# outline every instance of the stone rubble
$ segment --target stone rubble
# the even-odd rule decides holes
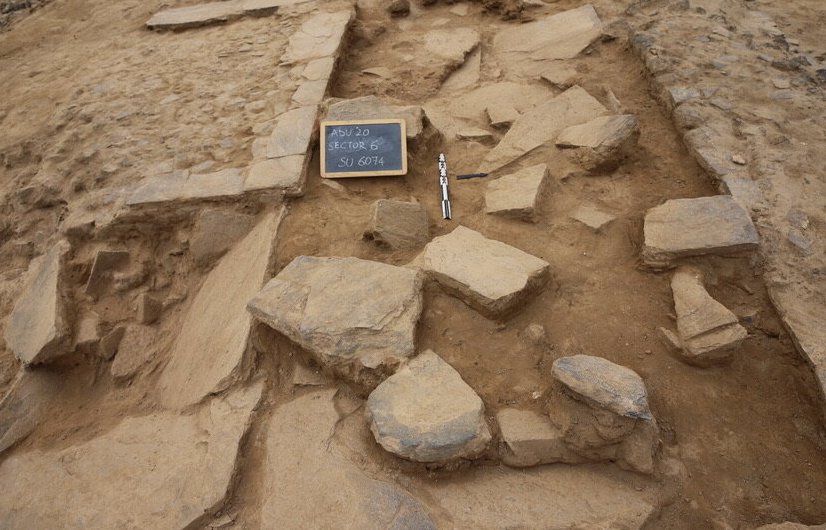
[[[252,411],[258,405],[264,384],[258,383],[252,386],[212,400],[196,413],[183,416],[176,412],[160,412],[141,417],[129,417],[98,437],[54,451],[33,450],[12,455],[0,464],[0,486],[5,493],[0,498],[0,526],[10,529],[49,528],[181,528],[194,524],[203,516],[218,508],[224,501],[236,470],[236,459],[241,441],[250,425]]]
[[[692,199],[675,199],[653,208],[646,213],[644,224],[644,247],[642,253],[643,260],[646,265],[657,268],[666,267],[679,258],[709,254],[725,255],[745,252],[756,249],[759,241],[757,231],[748,213],[730,196],[719,195]]]
[[[544,287],[550,276],[549,264],[543,260],[499,241],[488,239],[478,232],[460,225],[450,233],[433,239],[413,264],[421,269],[448,291],[454,294],[467,304],[487,316],[500,317],[511,313]]]
[[[544,192],[547,188],[549,171],[545,164],[538,164],[498,178],[489,182],[485,195],[485,213],[513,218],[536,223],[539,219],[540,209],[540,202]]]
[[[159,401],[168,408],[183,408],[197,403],[209,395],[222,391],[244,375],[249,367],[248,345],[252,322],[245,309],[246,303],[261,287],[268,269],[273,242],[285,213],[283,207],[279,212],[267,213],[244,239],[234,246],[207,276],[188,309],[167,363],[159,379],[157,388]]]
[[[266,458],[262,466],[264,474],[260,523],[263,528],[277,528],[285,530],[312,528],[355,528],[373,530],[406,529],[436,530],[423,505],[396,484],[374,479],[347,458],[331,439],[341,418],[334,402],[335,389],[313,391],[280,406],[269,421],[266,433]],[[289,486],[285,487],[285,477],[289,477]]]
[[[6,345],[21,362],[28,364],[46,363],[70,352],[70,331],[67,319],[62,290],[63,286],[62,267],[70,248],[68,242],[60,241],[44,254],[32,260],[27,271],[22,293],[13,308],[6,324],[4,336]]]
[[[415,330],[422,308],[422,277],[417,271],[362,259],[298,256],[251,298],[247,306],[253,316],[310,352],[321,365],[336,370],[344,377],[370,388],[374,387],[415,351]]]
[[[691,267],[681,267],[672,275],[671,288],[673,293],[679,339],[682,346],[682,359],[691,364],[705,366],[727,362],[731,357],[733,351],[747,336],[747,330],[740,325],[737,316],[710,296],[703,285],[701,271]]]
[[[639,127],[636,117],[627,114],[615,116],[602,116],[583,124],[570,127],[562,131],[556,140],[557,147],[562,147],[572,158],[586,169],[591,171],[606,170],[613,170],[628,156],[635,150],[640,133]]]
[[[489,151],[477,171],[490,173],[517,160],[533,150],[553,140],[567,127],[584,123],[608,113],[608,109],[579,86],[574,86],[561,94],[533,108],[530,112],[524,113],[516,120],[497,146]]]
[[[381,247],[393,250],[402,250],[418,248],[422,247],[429,239],[429,230],[426,209],[419,203],[381,199],[373,203],[371,208],[372,212],[369,224],[363,235],[364,239],[372,242]]]
[[[473,458],[484,451],[491,439],[484,415],[484,406],[481,399],[462,379],[459,373],[432,351],[428,350],[415,357],[371,392],[367,402],[365,414],[376,441],[386,450],[403,458],[419,462],[438,463],[442,464],[463,458]]]

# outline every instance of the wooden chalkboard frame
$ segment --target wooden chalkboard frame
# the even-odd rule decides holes
[[[397,176],[406,175],[408,171],[407,148],[406,123],[404,119],[364,119],[360,120],[350,120],[322,121],[319,126],[320,148],[320,172],[322,178],[340,178],[363,177],[386,176]],[[401,133],[401,158],[402,168],[398,170],[367,171],[339,172],[328,172],[326,168],[326,135],[325,128],[329,126],[354,125],[374,125],[377,124],[399,124]]]

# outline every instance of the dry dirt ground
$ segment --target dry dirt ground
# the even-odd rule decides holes
[[[484,215],[484,179],[452,182],[454,220],[440,219],[435,156],[444,151],[452,174],[473,172],[490,146],[448,137],[439,145],[413,155],[405,178],[348,179],[340,190],[321,184],[316,149],[304,197],[293,200],[278,237],[276,271],[299,255],[354,256],[403,266],[417,251],[385,251],[361,239],[372,202],[379,198],[416,199],[427,207],[432,237],[448,233],[460,223],[550,262],[553,284],[511,319],[490,321],[435,286],[428,286],[417,344],[438,351],[483,399],[489,414],[505,406],[542,410],[540,395],[551,388],[551,363],[560,356],[582,353],[601,356],[638,372],[646,382],[653,412],[662,430],[663,457],[652,482],[640,482],[660,502],[646,528],[747,528],[787,520],[810,524],[826,522],[826,443],[820,398],[809,366],[802,360],[769,303],[759,260],[708,257],[694,263],[705,270],[709,292],[745,322],[750,335],[730,365],[701,370],[671,356],[655,330],[675,325],[669,273],[647,271],[639,262],[644,213],[665,200],[717,194],[716,186],[689,155],[667,114],[651,93],[644,70],[624,35],[599,41],[572,62],[581,76],[581,86],[607,105],[609,88],[627,112],[637,116],[642,127],[638,149],[618,170],[595,176],[575,175],[557,153],[540,150],[529,156],[549,163],[552,184],[543,198],[543,214],[535,225]],[[153,33],[142,24],[167,2],[56,0],[0,32],[0,213],[0,316],[8,315],[20,290],[19,279],[32,258],[48,249],[68,204],[84,200],[85,194],[129,186],[158,166],[225,168],[249,164],[253,126],[283,110],[283,72],[275,67],[286,39],[266,17],[180,32]],[[171,300],[149,341],[155,356],[129,385],[116,384],[100,361],[75,356],[61,363],[61,397],[32,434],[0,458],[37,449],[54,450],[95,438],[128,417],[156,411],[153,389],[184,311],[205,275],[185,253],[191,227],[184,221],[111,235],[104,241],[78,240],[71,271],[79,291],[95,249],[117,244],[130,250],[159,298]],[[442,79],[393,59],[397,53],[423,54],[415,30],[458,25],[473,28],[482,36],[480,83],[507,79],[498,65],[489,63],[486,49],[497,30],[519,23],[485,11],[480,3],[467,3],[467,15],[456,15],[452,5],[415,6],[409,18],[391,19],[380,1],[363,1],[332,97],[351,98],[373,94],[435,109],[473,88],[441,89]],[[265,408],[246,443],[239,478],[226,506],[237,528],[258,528],[265,430],[259,424],[294,394],[288,379],[299,350],[282,344],[279,357],[259,356],[254,369],[270,378]],[[813,46],[826,40],[821,2],[798,0],[779,3],[757,0],[788,33]],[[374,443],[363,458],[386,474],[405,477],[410,493],[424,495],[423,480],[463,481],[476,471],[470,468],[439,472],[393,458]],[[108,323],[131,318],[133,291],[92,301],[78,295],[77,313],[94,308]],[[583,203],[597,205],[618,218],[599,234],[569,218],[572,209]],[[544,325],[552,347],[536,353],[521,339],[523,330],[533,322]],[[8,349],[0,351],[0,390],[7,389],[20,367]],[[576,0],[562,0],[526,10],[525,17],[537,17],[582,5]],[[595,7],[606,22],[623,18],[623,2],[595,1]],[[603,472],[634,483],[639,477],[604,466]],[[389,67],[389,78],[364,74],[364,68]],[[435,514],[434,519],[450,528],[450,514]],[[34,197],[19,192],[34,184]],[[560,91],[543,84],[550,97]]]

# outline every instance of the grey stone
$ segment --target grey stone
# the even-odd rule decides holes
[[[549,171],[545,164],[538,164],[501,177],[489,182],[485,195],[485,210],[487,214],[493,214],[533,222],[538,222],[540,210],[540,201],[544,192],[547,188]]]
[[[100,319],[98,315],[92,311],[80,318],[75,335],[75,350],[83,354],[90,354],[96,352],[98,344],[100,340]]]
[[[524,75],[539,74],[548,61],[574,58],[601,35],[602,23],[592,5],[587,4],[578,8],[562,12],[514,27],[501,30],[495,35],[493,43],[493,52],[500,64],[504,65],[507,70]]]
[[[311,81],[308,80],[301,83],[292,96],[291,100],[300,106],[319,105],[323,100],[328,88],[328,79],[321,79],[323,80]]]
[[[687,101],[701,97],[700,91],[694,88],[678,87],[669,87],[669,93],[671,100],[671,104],[675,107]]]
[[[364,238],[375,243],[380,246],[392,249],[409,249],[421,247],[428,241],[429,237],[427,214],[423,204],[381,199],[372,204],[372,215],[369,225],[364,233]]]
[[[445,288],[476,309],[489,316],[501,316],[511,313],[545,285],[550,275],[549,266],[547,262],[501,242],[485,238],[482,234],[460,225],[449,234],[432,239],[415,263]]]
[[[209,264],[223,255],[237,242],[241,240],[249,231],[253,225],[255,220],[252,215],[233,212],[218,208],[204,208],[198,215],[195,221],[189,245],[189,249],[196,264],[200,266]]]
[[[303,195],[305,191],[307,171],[310,155],[292,155],[260,161],[253,164],[249,169],[245,180],[244,189],[248,191],[274,190],[283,192],[287,197],[295,197]]]
[[[6,394],[0,401],[0,454],[12,447],[32,433],[46,416],[52,403],[56,400],[62,390],[66,378],[64,374],[41,368],[36,369],[22,368]],[[0,466],[0,474],[2,474],[2,466]]]
[[[371,388],[377,384],[401,362],[415,351],[415,327],[422,309],[422,279],[417,271],[355,258],[334,258],[298,256],[249,301],[248,308],[254,317],[283,334],[310,352],[322,366],[332,368],[352,380]]]
[[[615,219],[615,216],[603,212],[593,207],[585,205],[580,205],[571,214],[571,218],[587,226],[596,232],[598,232],[604,227],[610,223]]]
[[[673,275],[671,285],[677,318],[677,327],[683,348],[682,358],[688,363],[703,366],[721,363],[730,360],[732,352],[747,336],[747,332],[739,323],[736,315],[712,298],[704,288],[700,271],[689,267],[681,267]]]
[[[684,257],[708,254],[732,254],[756,249],[759,240],[757,231],[748,213],[731,196],[718,196],[670,200],[659,206],[650,209],[645,216],[644,227],[645,244],[642,253],[643,262],[653,267],[666,267],[674,260]]]
[[[26,364],[35,364],[48,362],[70,352],[70,332],[62,295],[62,268],[65,257],[70,248],[68,242],[60,241],[47,252],[30,263],[21,293],[13,308],[6,324],[4,337],[7,346],[19,360]]]
[[[238,197],[243,193],[244,179],[242,171],[238,169],[232,168],[206,174],[190,174],[186,171],[174,173],[170,175],[146,178],[127,196],[126,205],[135,206],[159,204],[170,202],[179,202]]]
[[[514,467],[525,467],[565,461],[567,455],[569,451],[564,442],[564,434],[560,429],[553,425],[547,416],[531,411],[507,408],[497,412],[496,419],[499,426],[502,442],[500,452],[503,462],[507,465]]]
[[[763,203],[763,194],[758,185],[758,183],[750,179],[737,177],[733,175],[724,175],[720,180],[720,191],[731,195],[742,207],[748,211],[752,211],[758,207]]]
[[[279,407],[272,416],[266,429],[266,457],[263,464],[262,503],[260,518],[260,527],[284,530],[302,530],[308,528],[355,528],[369,530],[398,530],[407,529],[436,530],[422,504],[396,484],[372,478],[346,457],[345,453],[331,437],[338,427],[340,419],[334,400],[336,389],[312,391]],[[285,487],[285,477],[289,477],[289,487]]]
[[[273,242],[285,213],[283,207],[279,212],[266,214],[243,240],[233,247],[207,276],[186,313],[168,362],[158,381],[159,401],[168,408],[182,408],[197,403],[209,395],[225,390],[249,370],[248,345],[251,328],[251,320],[245,309],[246,302],[260,289],[268,269]]]
[[[646,388],[641,378],[634,371],[611,362],[603,358],[585,355],[575,355],[557,359],[553,364],[552,372],[555,379],[562,383],[573,396],[589,405],[608,410],[620,416],[631,418],[648,420],[653,417],[648,404]]]
[[[125,333],[125,326],[115,326],[112,330],[101,338],[97,352],[98,356],[106,360],[110,360],[114,357],[118,350],[118,347]]]
[[[340,53],[343,40],[349,26],[356,16],[352,8],[347,10],[333,13],[319,13],[306,20],[290,38],[284,55],[282,59],[284,63],[290,64],[322,57],[336,56]]]
[[[484,416],[484,406],[481,399],[453,368],[429,349],[413,359],[405,366],[378,386],[369,396],[365,413],[376,441],[386,450],[401,457],[420,462],[443,463],[462,458],[472,458],[484,451],[491,438]]]
[[[129,255],[128,251],[120,250],[101,250],[96,252],[85,288],[85,293],[90,296],[97,297],[110,287],[113,272],[122,269],[129,261]]]
[[[264,385],[258,384],[214,400],[193,415],[163,412],[141,417],[128,417],[101,436],[53,451],[34,450],[9,456],[0,466],[0,486],[5,493],[0,498],[0,527],[11,529],[47,528],[57,526],[70,529],[99,528],[182,528],[194,523],[204,515],[215,511],[224,503],[236,471],[236,457],[242,440],[249,427],[251,412],[260,399]]]
[[[137,318],[139,323],[146,325],[154,323],[160,317],[163,307],[163,305],[161,301],[147,293],[142,293],[138,295],[137,304]]]
[[[636,118],[632,115],[619,115],[617,116],[602,116],[583,124],[570,127],[562,131],[556,141],[556,145],[565,149],[580,165],[589,170],[608,170],[616,168],[623,159],[633,152],[640,134],[639,126]]]
[[[316,129],[317,105],[306,106],[288,111],[280,115],[270,136],[267,152],[267,158],[276,158],[297,155],[306,156],[310,148]]]
[[[470,87],[476,85],[479,81],[481,73],[481,48],[477,45],[473,51],[469,53],[463,63],[456,69],[445,79],[440,88],[440,94],[461,92]]]
[[[155,358],[160,348],[158,341],[158,331],[154,328],[142,325],[129,324],[125,328],[125,332],[119,344],[117,354],[110,367],[110,374],[118,381],[128,380],[134,376],[146,365]]]
[[[496,147],[488,152],[477,171],[489,173],[509,164],[535,149],[555,139],[559,133],[569,126],[583,123],[609,112],[605,107],[580,87],[574,86],[561,94],[535,107],[515,121],[509,130]]]

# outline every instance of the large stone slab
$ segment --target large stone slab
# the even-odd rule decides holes
[[[241,195],[244,190],[244,175],[241,170],[232,168],[206,174],[191,174],[187,171],[181,171],[161,176],[145,178],[126,198],[126,204],[130,206],[136,206],[188,201],[231,198]]]
[[[538,221],[539,207],[539,202],[548,180],[548,167],[544,164],[538,164],[499,178],[490,182],[487,187],[485,197],[486,214],[493,214],[533,222]]]
[[[584,123],[609,112],[602,104],[577,85],[557,96],[537,106],[520,116],[495,148],[488,152],[477,171],[490,173],[511,163],[535,149],[555,139],[560,132],[570,126]]]
[[[240,443],[250,424],[250,417],[261,396],[263,384],[259,384],[212,401],[195,414],[185,416],[166,412],[125,419],[111,430],[96,438],[60,450],[47,452],[38,450],[13,455],[0,464],[0,526],[9,529],[53,528],[81,529],[96,528],[184,528],[221,506],[228,492],[236,467],[236,459]]]
[[[287,111],[279,116],[269,139],[267,150],[267,158],[273,158],[288,157],[294,155],[306,156],[316,131],[317,106],[312,105]]]
[[[429,231],[426,211],[423,204],[383,199],[381,199],[372,204],[372,215],[367,228],[364,233],[364,239],[371,241],[380,246],[391,249],[408,249],[420,247],[426,243],[429,237]]]
[[[710,296],[703,285],[701,272],[693,268],[682,267],[673,274],[671,283],[677,320],[677,327],[682,346],[682,358],[689,363],[704,366],[728,361],[733,351],[747,336],[745,328],[739,324],[739,320],[736,315]]]
[[[386,450],[401,457],[420,462],[443,463],[462,458],[472,458],[484,451],[491,438],[484,416],[484,405],[474,390],[463,381],[459,373],[432,351],[428,350],[413,359],[405,366],[378,386],[369,396],[365,413],[376,441]]]
[[[155,14],[146,22],[146,26],[151,29],[184,29],[222,22],[241,17],[243,13],[241,2],[229,0],[162,10]]]
[[[251,320],[245,309],[246,303],[261,287],[266,275],[275,236],[284,214],[283,209],[278,212],[266,214],[246,237],[229,252],[208,275],[189,307],[168,361],[158,381],[159,402],[170,408],[181,408],[199,402],[207,396],[225,389],[244,373],[248,366],[247,354]]]
[[[508,71],[524,75],[535,75],[542,71],[544,64],[548,61],[574,58],[601,35],[602,24],[592,5],[587,4],[576,9],[566,11],[531,22],[503,30],[497,33],[493,42],[493,52],[496,56],[499,64],[503,65]]]
[[[572,126],[562,131],[556,141],[556,146],[566,148],[567,153],[587,170],[610,170],[616,168],[624,158],[631,154],[637,143],[640,133],[638,122],[635,116],[634,115],[600,116],[583,124]]]
[[[415,328],[422,309],[422,277],[417,271],[362,259],[298,256],[249,301],[248,308],[254,317],[283,334],[309,351],[321,364],[336,370],[353,380],[372,388],[396,369],[397,365],[415,351]]]
[[[290,37],[285,54],[282,58],[284,63],[291,64],[312,59],[338,55],[348,27],[355,17],[355,13],[353,9],[331,13],[319,13],[306,20],[294,34]]]
[[[550,274],[547,262],[501,242],[485,238],[482,234],[463,226],[459,226],[449,234],[435,238],[427,245],[415,264],[420,267],[446,289],[455,294],[470,306],[489,316],[503,316],[515,310],[548,281]]]
[[[718,196],[670,200],[647,211],[644,223],[645,244],[642,253],[643,262],[652,267],[666,267],[675,260],[684,257],[708,254],[732,254],[756,249],[759,240],[757,231],[747,211],[730,196]]]
[[[245,191],[254,191],[273,190],[283,192],[286,197],[296,197],[304,194],[306,183],[306,176],[310,158],[309,154],[301,154],[261,160],[250,166],[244,185]]]
[[[580,529],[614,529],[633,530],[641,528],[656,511],[653,492],[659,487],[643,482],[644,491],[637,491],[639,477],[629,478],[606,473],[598,468],[581,466],[546,466],[530,469],[511,469],[499,466],[480,466],[470,470],[459,480],[439,480],[419,481],[435,506],[434,510],[448,515],[443,527],[482,530],[499,530],[507,528]]]
[[[23,368],[19,372],[10,389],[0,401],[0,454],[24,439],[37,427],[48,412],[50,406],[57,398],[64,384],[65,376],[58,372],[54,372],[44,369],[33,369]]]
[[[7,321],[4,336],[7,347],[25,364],[34,364],[47,362],[70,351],[70,332],[61,293],[61,267],[70,246],[66,241],[60,241],[43,255],[33,260],[30,264],[22,291]]]
[[[329,442],[340,418],[333,400],[336,390],[332,389],[309,393],[281,406],[271,418],[267,433],[261,515],[261,527],[302,530],[306,528],[355,528],[368,530],[413,529],[429,530],[435,528],[427,513],[418,501],[396,485],[371,478],[343,455],[336,445]]]

